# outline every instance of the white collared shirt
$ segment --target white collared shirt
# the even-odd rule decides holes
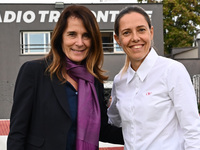
[[[179,62],[160,56],[159,57],[153,48],[152,48],[148,55],[142,63],[136,72],[129,66],[128,70],[122,76],[121,72],[115,76],[112,92],[112,103],[108,110],[109,123],[122,127],[125,145],[124,146],[124,150],[200,150],[200,118],[198,113],[196,95],[189,75],[184,66]]]

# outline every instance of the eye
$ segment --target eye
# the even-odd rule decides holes
[[[84,39],[90,39],[90,37],[89,33],[84,33],[83,36]]]
[[[125,36],[126,36],[130,34],[130,31],[125,31],[121,34]]]
[[[139,28],[139,30],[137,31],[141,32],[145,32],[147,30],[144,28]]]
[[[74,32],[69,32],[67,35],[70,37],[75,37],[76,35],[76,33]]]

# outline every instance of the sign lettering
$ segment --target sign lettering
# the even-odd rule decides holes
[[[36,13],[30,10],[24,12],[20,10],[15,12],[15,11],[8,10],[4,12],[4,14],[0,12],[0,23],[21,23],[22,21],[26,23],[32,23],[38,18],[40,23],[48,22],[50,23],[57,22],[59,18],[60,14],[60,12],[59,11],[51,10],[40,10]],[[92,11],[97,20],[97,22],[114,22],[116,17],[119,13],[119,11],[113,10],[108,10],[102,11],[98,10],[100,11]],[[151,18],[151,16],[153,11],[147,11],[147,12]]]

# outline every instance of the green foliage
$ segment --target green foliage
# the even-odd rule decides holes
[[[171,53],[172,48],[179,47],[191,47],[194,41],[194,38],[198,30],[196,25],[200,25],[200,0],[164,0],[162,1],[163,5],[163,11],[164,37],[164,42],[165,54],[167,54]],[[159,1],[154,0],[145,0],[146,2],[151,3],[155,3]],[[138,0],[141,4],[143,0]]]

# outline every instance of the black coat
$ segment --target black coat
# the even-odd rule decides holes
[[[69,104],[68,103],[66,94],[65,85],[60,82],[56,76],[54,76],[52,81],[49,75],[45,71],[47,67],[47,64],[45,60],[35,60],[24,63],[20,69],[17,79],[15,87],[14,96],[14,100],[11,114],[10,123],[10,132],[8,136],[7,145],[7,150],[66,150],[66,145],[67,135],[70,128],[72,122],[70,118]],[[108,124],[107,109],[104,100],[104,93],[103,85],[95,78],[95,85],[98,97],[101,110],[101,122],[100,141],[123,144],[123,139],[122,135],[121,128],[114,127]]]

